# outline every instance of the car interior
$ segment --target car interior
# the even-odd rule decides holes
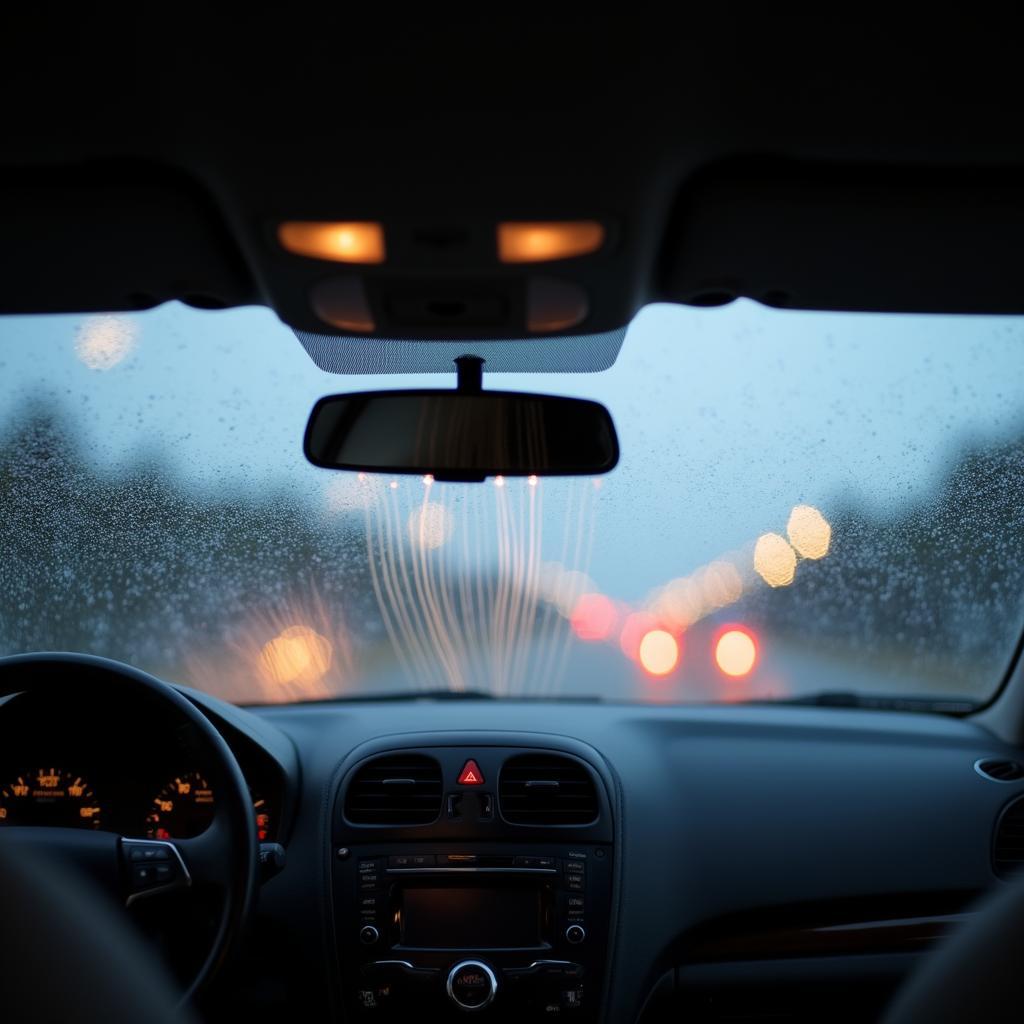
[[[3,1021],[300,1021],[855,1022],[1018,1021],[1024,1010],[1024,475],[1024,90],[1013,23],[979,11],[918,17],[717,7],[674,11],[202,10],[6,12],[0,46],[5,105],[0,165],[0,1011]]]

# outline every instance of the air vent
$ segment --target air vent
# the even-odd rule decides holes
[[[1024,779],[1024,766],[1011,760],[989,758],[980,760],[975,763],[975,770],[983,776],[992,780],[1002,782],[1010,782]]]
[[[1015,801],[1008,806],[1000,819],[995,838],[993,853],[993,867],[996,874],[1005,877],[1016,872],[1024,863],[1024,797]]]
[[[357,771],[348,788],[345,801],[345,816],[351,823],[399,826],[430,824],[438,818],[442,804],[442,776],[439,764],[431,758],[421,755],[410,754],[380,757],[365,764]]]
[[[587,769],[579,762],[557,755],[527,754],[510,758],[502,767],[499,783],[499,800],[502,817],[511,824],[551,826],[562,825],[588,825],[598,817],[598,798],[593,779]]]

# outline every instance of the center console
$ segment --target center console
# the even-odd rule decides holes
[[[459,745],[386,751],[359,761],[347,772],[336,799],[332,855],[332,905],[342,998],[346,1012],[355,1019],[407,1019],[412,1011],[430,1020],[477,1018],[492,1021],[546,1019],[597,1020],[606,975],[615,860],[606,780],[595,765],[563,749]]]

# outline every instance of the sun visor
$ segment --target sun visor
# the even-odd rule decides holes
[[[719,305],[744,296],[782,308],[880,312],[1017,314],[1024,312],[1020,270],[1021,240],[1024,236],[1024,171],[808,164],[764,161],[723,164],[705,169],[683,188],[664,245],[659,298],[703,306]]]
[[[615,363],[626,333],[626,327],[611,332],[543,338],[466,341],[415,341],[327,334],[295,330],[296,335],[310,357],[322,371],[339,374],[373,374],[452,373],[454,361],[459,356],[470,354],[484,358],[487,372],[546,373],[591,373],[606,370]]]

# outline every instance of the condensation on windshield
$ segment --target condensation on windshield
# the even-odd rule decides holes
[[[1024,320],[1013,318],[855,315],[778,311],[739,301],[721,309],[648,306],[631,326],[616,366],[598,375],[493,375],[490,386],[592,397],[609,406],[620,434],[621,464],[598,479],[494,479],[478,484],[331,472],[304,463],[300,440],[313,401],[332,391],[444,385],[444,377],[340,377],[320,372],[290,332],[265,309],[201,312],[173,304],[139,315],[18,317],[0,322],[0,652],[67,650],[105,655],[243,704],[442,690],[674,703],[782,699],[829,691],[983,701],[1005,676],[1024,622]]]

